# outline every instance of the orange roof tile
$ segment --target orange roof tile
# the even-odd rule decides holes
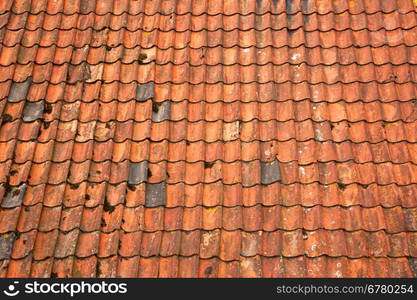
[[[54,1],[6,0],[0,1],[0,277],[412,277],[417,275],[417,9],[413,0],[243,0],[185,0],[121,1],[103,0]]]

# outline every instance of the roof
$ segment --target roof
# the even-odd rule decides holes
[[[146,1],[74,0],[8,0],[0,2],[0,108],[2,119],[0,133],[0,277],[204,277],[408,277],[417,276],[417,15],[415,0],[227,0],[150,0]]]

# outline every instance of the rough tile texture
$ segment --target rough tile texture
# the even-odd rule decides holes
[[[3,0],[0,4],[0,277],[305,277],[411,277],[416,275],[417,243],[417,14],[414,0],[142,0],[51,1]]]
[[[6,208],[10,208],[17,207],[21,205],[24,197],[27,186],[25,182],[19,186],[8,187],[10,188],[5,191],[1,204],[1,207]]]
[[[152,108],[153,112],[152,117],[152,122],[156,122],[169,121],[170,119],[170,103],[169,101],[165,101],[161,103],[154,102]]]
[[[278,160],[275,160],[271,162],[262,162],[261,165],[261,183],[267,185],[267,184],[271,184],[275,182],[280,180],[280,175],[279,164]]]
[[[12,234],[1,234],[0,237],[0,259],[9,259],[13,244],[14,238],[15,237],[14,233],[10,233]]]
[[[128,183],[132,185],[135,185],[146,181],[148,173],[148,162],[146,161],[141,161],[143,162],[131,163],[130,166],[129,175],[128,179]]]
[[[11,102],[18,102],[26,99],[26,96],[29,88],[32,82],[32,78],[28,77],[22,82],[14,82],[11,84],[9,93],[8,97],[8,101]]]
[[[145,206],[148,207],[155,207],[162,206],[166,204],[166,186],[165,182],[164,182],[156,184],[152,184],[148,183],[146,186],[146,195]]]
[[[27,102],[24,108],[22,120],[25,122],[30,122],[34,121],[43,117],[44,109],[44,101],[40,100],[42,101],[34,102]]]
[[[142,102],[153,98],[154,96],[154,82],[150,82],[146,83],[138,84],[137,89],[136,96],[136,100]]]

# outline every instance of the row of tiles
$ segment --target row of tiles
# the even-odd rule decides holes
[[[269,65],[274,68],[288,69],[296,72],[295,67],[307,69],[298,73],[316,70],[317,67],[327,67],[336,65],[341,68],[355,68],[368,74],[359,74],[363,76],[371,76],[380,81],[386,81],[385,73],[392,73],[405,81],[407,72],[413,77],[415,62],[411,52],[413,48],[383,46],[378,48],[366,47],[328,48],[316,47],[308,48],[304,46],[293,48],[288,47],[280,48],[275,48],[268,46],[263,48],[234,46],[228,48],[221,46],[217,46],[201,49],[189,48],[177,49],[171,48],[159,49],[155,46],[149,49],[144,49],[139,46],[130,49],[119,46],[109,48],[102,46],[81,51],[70,46],[61,48],[54,46],[43,47],[39,46],[26,47],[21,45],[16,45],[12,47],[3,46],[0,56],[0,63],[4,68],[16,63],[21,67],[38,68],[42,65],[51,63],[59,70],[63,69],[70,73],[81,64],[90,69],[90,73],[98,73],[93,79],[102,79],[106,72],[103,68],[110,68],[112,63],[118,63],[121,70],[128,68],[129,64],[138,65],[134,68],[147,68],[141,65],[152,64],[161,68],[165,65],[178,68],[179,65],[187,64],[181,68],[187,67],[191,69],[201,67],[210,68],[220,65],[224,67],[242,67],[243,72],[249,70],[251,65],[261,68]]]
[[[379,121],[368,123],[364,121],[352,122],[345,121],[329,122],[315,122],[309,119],[305,121],[297,122],[293,120],[280,122],[275,120],[267,121],[260,121],[254,120],[246,122],[233,121],[228,123],[221,120],[212,122],[204,121],[168,121],[154,122],[150,120],[139,122],[128,121],[120,122],[115,121],[101,122],[92,121],[87,123],[77,121],[61,122],[57,120],[43,123],[39,121],[26,123],[19,120],[12,122],[6,121],[11,116],[6,114],[1,141],[1,147],[6,150],[17,143],[10,138],[18,137],[20,144],[36,146],[37,139],[39,147],[54,147],[50,142],[55,139],[57,147],[72,148],[73,144],[68,143],[74,141],[78,144],[85,144],[94,140],[100,145],[104,142],[116,144],[126,143],[125,147],[130,146],[130,142],[137,145],[160,144],[168,146],[166,140],[170,141],[171,147],[185,147],[181,142],[186,141],[187,146],[207,148],[206,147],[216,148],[221,151],[223,146],[227,148],[250,147],[254,151],[258,141],[262,144],[270,143],[271,148],[281,143],[288,142],[289,145],[297,146],[296,139],[299,146],[306,145],[320,150],[324,146],[333,151],[341,147],[353,148],[357,147],[388,147],[382,142],[397,143],[405,141],[409,143],[415,143],[415,123],[413,119],[408,122],[400,120],[392,121]],[[71,158],[64,152],[65,159],[53,159],[59,161]],[[388,144],[393,148],[404,147]],[[215,153],[217,159],[223,158]],[[372,146],[366,143],[379,144]],[[4,132],[8,128],[12,132]],[[57,133],[57,128],[63,131]],[[409,150],[413,152],[413,145]],[[231,155],[240,155],[235,152]],[[88,144],[83,146],[88,148]],[[3,157],[8,155],[3,153]],[[179,132],[175,130],[184,130]]]
[[[227,15],[238,14],[244,15],[254,13],[261,14],[267,12],[293,14],[300,12],[307,14],[311,14],[316,12],[320,14],[326,14],[331,12],[338,13],[342,13],[348,11],[352,14],[357,14],[363,12],[370,14],[380,11],[387,12],[398,11],[401,13],[415,11],[415,6],[412,0],[392,0],[388,1],[372,0],[342,0],[338,1],[324,0],[296,0],[292,1],[280,0],[260,0],[256,1],[248,0],[241,1],[233,0],[225,2],[220,0],[204,0],[200,1],[192,0],[161,0],[147,1],[125,0],[116,1],[110,0],[78,0],[68,3],[63,0],[55,1],[41,0],[37,1],[25,0],[7,0],[2,2],[0,9],[0,13],[11,11],[18,14],[22,14],[26,12],[37,14],[41,12],[46,12],[53,15],[61,12],[67,15],[74,14],[86,14],[93,13],[97,15],[111,14],[115,15],[119,15],[125,12],[135,15],[143,12],[148,15],[163,14],[174,14],[181,15],[189,13],[198,15],[206,13],[210,15],[217,14],[223,14]]]
[[[292,30],[285,28],[276,31],[270,28],[262,30],[249,29],[245,31],[236,29],[229,31],[218,29],[213,31],[203,30],[195,32],[191,31],[177,32],[173,30],[164,32],[156,30],[149,32],[139,30],[131,32],[124,29],[114,31],[107,29],[96,31],[91,29],[81,30],[74,29],[70,30],[62,30],[44,31],[40,29],[32,31],[26,31],[22,29],[16,31],[0,29],[0,35],[3,45],[8,48],[13,47],[19,44],[25,47],[32,47],[36,45],[43,47],[57,46],[58,53],[62,53],[64,48],[71,46],[80,51],[85,50],[81,48],[88,48],[95,49],[101,46],[105,46],[110,49],[122,45],[128,50],[139,46],[144,49],[156,48],[161,49],[175,48],[180,49],[187,47],[203,50],[221,45],[226,48],[237,46],[244,48],[254,47],[261,48],[271,47],[276,48],[295,48],[303,45],[307,48],[330,48],[335,47],[340,48],[355,47],[362,48],[366,47],[379,48],[383,46],[398,47],[415,46],[415,34],[417,27],[414,26],[408,29],[401,29],[387,30],[383,29],[372,31],[365,29],[356,31],[349,29],[338,31],[333,29],[328,31],[305,31],[301,28]]]
[[[2,234],[0,238],[3,247],[1,253],[0,260],[9,259],[17,260],[30,256],[34,261],[44,260],[51,257],[61,259],[73,256],[80,258],[95,256],[102,258],[108,258],[116,255],[126,258],[138,256],[147,257],[158,256],[167,257],[179,255],[188,257],[196,255],[206,259],[217,257],[224,261],[230,261],[239,260],[240,256],[249,257],[259,255],[269,257],[295,257],[299,256],[316,257],[324,256],[357,258],[380,257],[416,257],[417,233],[402,233],[391,235],[382,232],[372,233],[363,232],[348,233],[341,231],[330,232],[323,230],[304,233],[300,230],[285,232],[279,231],[267,233],[263,232],[255,232],[251,233],[235,231],[201,231],[182,232],[178,231],[168,232],[156,232],[152,233],[144,232],[125,233],[116,231],[112,233],[105,233],[95,232],[85,233],[74,230],[64,234],[55,230],[47,233],[33,231],[20,234],[16,237],[13,233]]]
[[[358,164],[369,162],[384,163],[390,160],[395,164],[415,161],[416,143],[415,131],[416,123],[392,122],[379,122],[368,124],[364,122],[350,123],[345,121],[336,123],[323,122],[318,124],[308,121],[297,123],[290,121],[284,123],[272,122],[224,123],[220,121],[215,123],[203,122],[190,123],[186,121],[153,123],[149,121],[134,124],[133,122],[113,123],[106,128],[105,123],[80,123],[74,122],[62,123],[54,121],[47,127],[39,122],[27,123],[14,122],[3,128],[11,130],[0,143],[0,161],[4,162],[13,158],[18,165],[30,161],[41,164],[47,161],[60,162],[71,160],[78,163],[91,159],[95,162],[123,162],[127,160],[134,162],[149,161],[153,163],[164,161],[173,162],[183,161],[191,163],[204,161],[211,162],[217,161],[230,162],[250,162],[254,160],[271,161],[275,158],[284,163],[298,161],[300,165],[315,163],[323,163],[335,161],[340,163],[352,161]],[[188,124],[188,132],[177,132],[174,130],[184,130]],[[80,133],[77,137],[77,124]],[[253,131],[261,129],[261,133]],[[158,128],[161,132],[155,132]]]
[[[358,144],[347,142],[336,144],[329,142],[320,143],[315,141],[297,142],[293,139],[287,142],[250,142],[246,143],[239,141],[225,143],[221,142],[210,143],[198,142],[188,143],[184,141],[176,143],[160,142],[125,142],[115,143],[111,141],[101,142],[68,142],[64,143],[52,141],[38,144],[32,141],[26,142],[0,143],[0,149],[5,150],[0,159],[3,164],[0,173],[2,179],[12,164],[18,168],[25,168],[24,164],[35,164],[34,168],[44,168],[40,164],[51,163],[55,168],[60,166],[63,170],[69,167],[74,170],[88,172],[89,163],[109,165],[116,163],[127,164],[122,169],[142,163],[145,169],[165,168],[169,174],[175,168],[191,170],[200,168],[203,163],[205,169],[211,169],[206,171],[207,182],[216,181],[215,177],[219,176],[226,164],[234,164],[231,170],[235,169],[250,170],[254,172],[253,176],[258,176],[258,169],[264,168],[266,163],[272,163],[275,159],[281,164],[280,168],[283,173],[287,168],[304,167],[314,164],[311,168],[325,178],[322,182],[328,182],[341,174],[343,168],[349,168],[357,174],[350,178],[358,177],[364,181],[369,181],[360,176],[363,170],[370,169],[383,169],[388,166],[404,164],[401,168],[413,170],[413,165],[417,164],[416,157],[417,144],[402,142],[392,144],[385,142],[371,144],[367,142]],[[180,176],[180,172],[172,175],[174,177]],[[177,181],[171,178],[171,182]],[[70,182],[75,183],[72,178]]]
[[[154,207],[126,207],[122,204],[112,204],[105,200],[103,204],[92,207],[86,207],[82,205],[71,207],[62,206],[70,204],[66,201],[60,205],[51,207],[40,204],[13,208],[1,208],[0,215],[1,232],[5,233],[18,230],[19,235],[37,229],[41,232],[46,233],[58,229],[65,234],[77,228],[86,233],[101,231],[105,233],[113,233],[120,229],[128,233],[141,231],[150,232],[182,230],[186,232],[202,229],[211,230],[223,228],[228,231],[241,229],[248,232],[263,230],[270,232],[278,230],[291,231],[301,229],[308,231],[315,231],[323,229],[333,232],[343,230],[350,234],[355,234],[359,231],[370,231],[374,232],[383,230],[388,233],[417,232],[417,208],[403,208],[399,206],[388,208],[377,206],[369,208],[356,205],[348,207],[335,206],[329,207],[318,205],[310,207],[304,207],[299,205],[291,206],[283,206],[279,205],[267,206],[258,205],[247,207],[238,206],[230,207],[221,206],[205,207],[200,206],[167,208],[162,206]],[[51,198],[43,202],[53,202]]]
[[[10,93],[7,99],[0,100],[0,109],[3,113],[0,141],[7,141],[9,136],[16,136],[16,130],[21,127],[20,140],[34,139],[35,137],[23,133],[31,131],[23,128],[37,126],[32,122],[41,120],[48,123],[60,122],[62,127],[67,123],[76,123],[79,127],[77,141],[89,140],[82,127],[101,127],[100,123],[110,123],[112,127],[124,126],[125,122],[138,123],[151,120],[155,123],[166,121],[178,122],[182,121],[192,123],[203,122],[208,124],[221,121],[224,125],[238,121],[243,124],[253,122],[259,125],[266,122],[271,122],[276,126],[297,128],[296,133],[300,129],[309,131],[309,127],[326,127],[328,123],[334,125],[340,122],[356,123],[363,122],[368,125],[372,123],[380,122],[393,123],[398,122],[411,123],[417,119],[415,100],[386,102],[376,101],[365,102],[361,101],[349,102],[344,101],[330,102],[321,101],[316,102],[309,99],[297,101],[290,100],[259,102],[255,100],[247,102],[242,101],[226,102],[221,101],[213,102],[204,101],[192,102],[186,100],[180,101],[166,101],[144,100],[140,103],[135,99],[120,101],[115,100],[108,102],[99,100],[88,102],[68,98],[54,102],[48,102],[44,100],[33,101],[17,100],[21,97],[11,98],[15,94]],[[295,134],[299,140],[306,140]],[[57,138],[61,142],[67,139]],[[399,126],[401,124],[390,124]]]
[[[55,85],[66,82],[70,85],[75,85],[84,80],[87,86],[99,83],[107,84],[119,81],[123,84],[128,84],[132,82],[145,83],[153,82],[158,85],[171,82],[177,85],[186,83],[196,86],[206,83],[210,85],[221,83],[228,85],[239,83],[246,85],[255,82],[263,85],[269,82],[280,83],[292,82],[296,84],[307,82],[314,86],[321,85],[333,85],[337,83],[368,83],[377,82],[384,86],[397,82],[402,86],[408,82],[412,82],[415,75],[415,67],[405,63],[413,63],[405,60],[398,64],[386,63],[375,65],[371,63],[359,64],[354,62],[346,64],[335,63],[310,65],[302,61],[295,63],[288,62],[284,60],[282,64],[275,64],[267,60],[262,64],[251,63],[244,65],[237,63],[233,63],[226,65],[220,63],[210,65],[200,64],[194,65],[187,63],[174,64],[170,62],[163,64],[155,64],[154,60],[149,63],[142,63],[136,60],[132,63],[124,63],[120,61],[113,63],[99,63],[93,66],[82,61],[75,65],[65,63],[61,65],[55,65],[51,62],[44,64],[31,64],[23,65],[15,64],[0,67],[5,72],[0,79],[5,86],[9,85],[12,78],[16,84],[23,83],[29,80],[33,84],[38,84],[47,81]],[[295,60],[301,57],[301,53],[294,53],[289,60]],[[148,55],[141,53],[138,58],[148,59]],[[365,74],[358,78],[355,77],[358,70]],[[401,57],[402,50],[396,53]],[[142,72],[147,76],[139,76]],[[214,74],[209,75],[213,70]],[[175,79],[170,79],[172,75]],[[328,54],[332,57],[332,53]]]
[[[263,65],[241,65],[235,64],[226,66],[221,64],[193,66],[187,63],[178,65],[171,64],[157,65],[153,63],[142,65],[136,62],[132,64],[124,64],[119,61],[115,63],[92,65],[84,63],[75,66],[66,64],[62,65],[53,65],[49,63],[44,65],[30,64],[18,69],[14,63],[8,67],[0,66],[5,71],[0,78],[1,82],[8,81],[18,76],[33,75],[24,78],[23,84],[29,79],[35,84],[47,82],[53,85],[64,83],[74,85],[85,80],[88,83],[105,83],[119,82],[123,84],[153,82],[158,85],[164,83],[198,85],[205,84],[210,85],[219,84],[230,85],[238,83],[242,85],[253,83],[265,84],[269,83],[276,84],[291,83],[297,85],[305,84],[314,85],[324,84],[324,85],[364,83],[377,83],[382,89],[386,86],[395,86],[400,89],[404,86],[415,84],[416,73],[417,67],[408,65],[395,66],[388,64],[378,67],[372,64],[360,65],[355,64],[345,65],[336,64],[330,65],[310,65],[304,64],[292,65],[288,63],[277,65],[270,63]],[[148,78],[139,80],[138,74],[146,73]],[[18,75],[6,70],[23,71]]]
[[[49,122],[58,121],[64,124],[70,122],[77,122],[80,127],[86,126],[91,127],[86,123],[98,124],[106,122],[113,127],[123,126],[122,123],[130,121],[137,123],[151,120],[156,123],[164,121],[171,121],[175,122],[184,121],[192,123],[199,122],[211,123],[221,121],[225,124],[238,121],[242,123],[256,122],[277,122],[277,125],[282,126],[287,122],[293,122],[295,127],[302,126],[305,131],[309,126],[299,125],[305,122],[314,124],[312,126],[323,127],[325,122],[334,123],[342,122],[355,123],[361,122],[374,123],[381,121],[389,123],[400,121],[407,123],[415,121],[417,118],[415,101],[400,100],[389,102],[374,101],[366,102],[361,101],[349,102],[344,101],[330,102],[321,101],[317,102],[308,99],[296,101],[289,100],[260,102],[255,100],[247,102],[242,101],[226,102],[221,101],[213,102],[204,101],[192,102],[186,100],[180,101],[157,101],[149,99],[137,103],[136,99],[121,101],[114,100],[109,102],[99,100],[90,102],[68,98],[54,102],[48,102],[43,100],[31,101],[23,99],[13,103],[12,94],[7,98],[0,101],[0,108],[4,115],[2,125],[8,130],[3,130],[0,134],[0,141],[8,141],[7,136],[16,135],[8,133],[9,129],[14,132],[20,126],[32,126],[36,124],[26,124],[38,120]],[[161,114],[160,109],[166,110]],[[79,129],[81,136],[83,131]],[[81,141],[86,139],[77,139]]]
[[[330,211],[332,207],[337,211],[347,212],[348,207],[354,211],[360,207],[371,208],[376,212],[380,211],[382,216],[379,206],[395,208],[399,206],[410,208],[417,207],[416,185],[403,186],[391,185],[379,186],[374,184],[368,185],[359,184],[345,185],[341,184],[323,185],[317,183],[306,184],[281,185],[277,182],[267,185],[261,185],[245,188],[240,185],[223,185],[219,182],[211,184],[181,185],[166,185],[166,190],[164,196],[164,207],[171,208],[185,207],[203,210],[204,214],[218,212],[212,215],[220,220],[222,210],[209,210],[208,208],[221,206],[235,209],[230,211],[240,211],[235,207],[242,206],[259,212],[260,207],[253,208],[260,203],[266,207],[281,205],[300,213],[299,217],[302,219],[302,209],[298,206],[314,208],[313,213],[321,212],[319,208],[314,206],[323,206],[325,210]],[[4,224],[8,223],[7,219],[13,219],[9,224],[17,224],[20,202],[28,209],[21,211],[23,215],[30,212],[29,216],[39,216],[41,203],[50,208],[55,208],[62,205],[66,208],[76,208],[73,213],[83,205],[90,209],[97,209],[98,205],[105,205],[110,210],[124,203],[127,208],[135,208],[148,204],[146,189],[146,184],[131,185],[124,183],[113,185],[105,183],[85,183],[79,185],[69,184],[52,185],[47,184],[19,186],[19,191],[23,191],[21,197],[6,200],[2,196],[2,207],[13,207],[13,211],[5,208],[2,213],[6,216]],[[3,184],[2,194],[4,194],[7,184]],[[4,226],[13,230],[14,225],[10,227]],[[26,230],[32,229],[29,225]],[[7,192],[11,190],[9,185]]]
[[[222,28],[213,30],[203,29],[199,31],[186,30],[178,32],[174,30],[162,31],[155,29],[147,32],[142,29],[133,31],[123,28],[116,31],[107,28],[102,30],[84,29],[54,29],[49,31],[40,29],[30,30],[21,29],[17,30],[10,30],[5,27],[0,28],[0,37],[4,46],[11,47],[21,43],[24,47],[31,47],[38,44],[43,47],[56,45],[60,48],[74,46],[76,50],[85,47],[96,48],[105,45],[111,48],[121,45],[128,49],[138,46],[142,48],[151,48],[156,46],[160,49],[165,49],[171,47],[179,49],[186,47],[197,48],[212,47],[220,45],[227,48],[237,45],[245,48],[255,46],[259,48],[271,46],[275,48],[286,47],[294,48],[304,44],[307,48],[316,47],[328,48],[333,47],[345,48],[352,46],[364,47],[369,46],[374,47],[407,45],[411,46],[415,45],[415,37],[416,27],[412,23],[404,28],[400,27],[390,30],[382,28],[375,30],[364,29],[356,30],[347,27],[342,30],[330,29],[326,31],[315,30],[307,31],[302,27],[291,30],[286,27],[280,29],[266,28],[258,31],[254,28],[243,30],[237,28],[227,31]],[[416,15],[412,14],[414,20]],[[94,20],[91,20],[92,25]]]
[[[318,183],[326,186],[331,185],[337,185],[344,189],[348,186],[357,184],[366,187],[372,184],[383,185],[411,186],[417,183],[417,165],[411,163],[395,164],[388,162],[378,164],[370,163],[357,164],[352,162],[340,163],[331,162],[327,163],[313,163],[306,165],[300,165],[296,162],[282,163],[275,161],[261,163],[257,161],[245,162],[237,161],[229,163],[216,162],[208,163],[203,162],[189,163],[184,162],[170,163],[163,161],[156,163],[149,163],[145,162],[131,163],[126,160],[119,162],[108,161],[97,163],[86,161],[79,163],[68,161],[57,163],[48,161],[41,163],[33,163],[29,161],[23,164],[12,164],[9,160],[2,169],[2,177],[11,180],[18,183],[27,181],[32,186],[41,184],[60,185],[77,186],[89,183],[98,183],[107,182],[113,185],[128,182],[132,184],[137,184],[145,181],[151,184],[159,184],[163,182],[170,186],[182,184],[191,185],[222,183],[227,186],[242,186],[246,188],[280,181],[284,185],[291,185],[295,183],[309,184]],[[7,189],[7,183],[3,180],[2,189]]]
[[[108,258],[97,258],[93,256],[88,258],[69,257],[64,259],[46,259],[42,261],[32,261],[31,257],[20,260],[3,261],[0,270],[0,277],[35,277],[39,278],[48,277],[96,277],[100,278],[131,277],[153,277],[194,278],[227,277],[232,278],[245,277],[334,277],[338,278],[345,277],[415,277],[417,273],[416,259],[410,258],[363,258],[357,259],[322,257],[313,258],[301,257],[292,258],[274,257],[242,257],[239,261],[225,262],[216,258],[210,259],[201,259],[197,256],[185,257],[174,256],[170,257],[142,257],[122,258],[115,256]]]
[[[46,105],[61,101],[68,103],[73,103],[79,100],[87,105],[98,106],[91,109],[96,116],[97,109],[105,105],[100,112],[109,109],[115,113],[114,109],[119,103],[123,113],[129,115],[125,110],[125,102],[131,101],[144,102],[151,99],[156,102],[162,102],[168,100],[175,102],[194,103],[199,102],[232,104],[234,102],[244,103],[253,102],[261,103],[268,102],[287,102],[291,100],[294,106],[308,99],[316,104],[343,102],[347,103],[360,102],[366,103],[371,102],[385,103],[415,101],[416,88],[414,83],[397,84],[390,82],[385,84],[373,82],[367,83],[358,82],[347,84],[338,83],[332,84],[308,84],[307,82],[297,83],[286,82],[282,83],[262,83],[208,84],[204,83],[193,85],[189,83],[177,84],[157,84],[146,79],[138,84],[134,82],[127,84],[116,81],[109,83],[103,83],[99,81],[92,83],[79,81],[74,84],[49,84],[45,81],[39,84],[33,82],[31,76],[15,81],[7,80],[0,83],[0,104],[3,111],[7,102],[17,103],[27,98],[30,102],[37,102],[45,99]],[[132,108],[131,112],[140,113],[140,110]],[[310,109],[305,108],[306,113],[312,113]],[[17,111],[24,108],[17,106]],[[253,110],[258,111],[252,107],[247,113]],[[145,109],[138,104],[137,108]],[[338,104],[342,106],[346,104],[342,103]],[[144,77],[139,77],[142,81]],[[236,111],[230,113],[236,114]]]
[[[231,16],[219,15],[210,16],[205,14],[198,16],[194,16],[190,14],[180,15],[172,14],[168,15],[160,14],[149,16],[144,14],[136,15],[130,15],[126,13],[119,15],[108,15],[100,16],[92,14],[86,16],[77,14],[70,15],[60,14],[50,15],[46,13],[32,14],[18,14],[10,13],[0,14],[0,30],[4,27],[8,30],[15,31],[24,29],[30,31],[41,29],[48,31],[59,29],[64,30],[76,29],[81,30],[90,29],[99,30],[108,29],[116,31],[123,29],[133,32],[139,30],[147,32],[158,30],[164,32],[173,30],[177,32],[206,30],[211,31],[220,29],[226,31],[237,29],[245,31],[250,29],[261,30],[268,28],[275,30],[280,30],[284,28],[291,30],[302,28],[306,31],[328,31],[333,29],[338,31],[349,29],[355,31],[367,29],[371,31],[383,29],[389,30],[402,29],[406,30],[416,26],[416,11],[402,13],[398,11],[388,13],[378,12],[370,14],[364,13],[355,14],[349,13],[332,13],[327,15],[298,13],[289,15],[284,14],[276,15],[270,12],[259,15],[252,14],[248,15],[242,15],[236,14]]]

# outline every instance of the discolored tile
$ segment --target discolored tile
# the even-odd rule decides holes
[[[312,0],[108,1],[20,1],[0,1],[0,277],[407,277],[416,276],[417,237],[417,151],[415,85],[417,78],[416,8],[413,0],[390,1],[376,0]]]

